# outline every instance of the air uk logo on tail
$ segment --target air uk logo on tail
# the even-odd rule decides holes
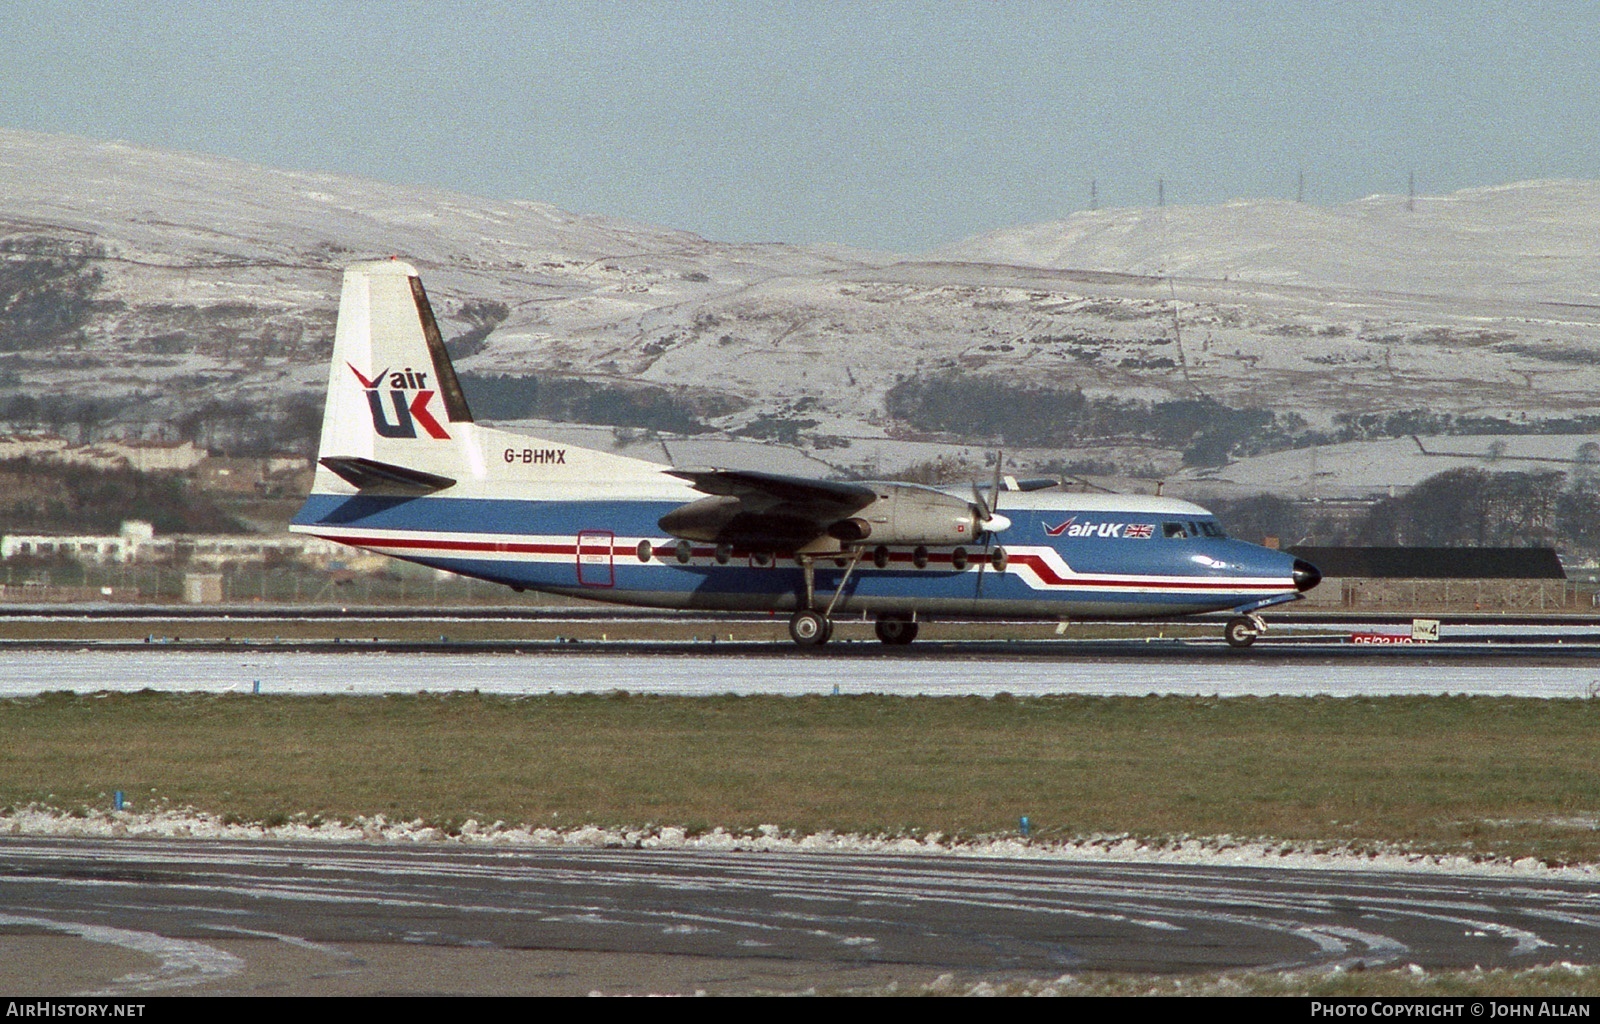
[[[391,373],[388,367],[368,378],[350,364],[346,363],[365,391],[372,417],[374,429],[379,436],[387,438],[416,438],[418,424],[433,439],[449,439],[450,435],[427,408],[436,392],[427,388],[427,374],[408,367]],[[391,422],[381,391],[387,377],[389,404],[394,414]]]

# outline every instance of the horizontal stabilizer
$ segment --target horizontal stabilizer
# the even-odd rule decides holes
[[[341,456],[322,457],[318,462],[361,491],[382,491],[387,493],[420,495],[451,487],[457,482],[451,478],[361,457]]]

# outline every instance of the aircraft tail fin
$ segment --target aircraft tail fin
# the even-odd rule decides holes
[[[515,485],[534,489],[528,493],[572,495],[611,490],[660,489],[664,467],[636,459],[487,428],[475,423],[416,268],[394,259],[351,265],[344,275],[313,491],[346,494],[352,487],[361,493],[420,496],[463,486]]]
[[[319,461],[329,467],[329,460],[366,460],[450,475],[452,466],[464,463],[473,418],[445,347],[430,304],[416,269],[403,261],[391,260],[356,264],[345,270],[320,442]]]

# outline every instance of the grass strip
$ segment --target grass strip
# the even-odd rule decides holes
[[[380,813],[453,827],[469,818],[531,824],[723,826],[967,836],[1014,831],[1023,814],[1045,838],[1114,833],[1146,838],[1220,835],[1373,848],[1395,844],[1431,852],[1544,860],[1553,864],[1600,861],[1600,701],[1453,697],[1331,698],[1052,697],[1013,699],[844,696],[686,698],[619,694],[506,697],[471,693],[321,697],[145,693],[80,695],[62,693],[0,701],[0,805],[44,804],[67,810],[107,805],[109,792],[123,789],[137,810],[167,803],[269,823],[299,814],[344,819]]]

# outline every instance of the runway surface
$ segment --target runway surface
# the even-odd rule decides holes
[[[315,620],[377,621],[394,620],[435,621],[670,621],[674,622],[767,621],[773,617],[765,613],[664,609],[608,604],[549,606],[510,605],[282,604],[255,602],[215,605],[95,602],[79,603],[6,604],[0,619],[65,621],[82,620],[179,621],[253,620],[289,622]],[[1565,609],[1428,612],[1368,609],[1355,610],[1308,610],[1298,604],[1265,613],[1274,627],[1371,625],[1408,626],[1415,616],[1443,618],[1445,630],[1491,625],[1600,629],[1600,605],[1587,614]],[[1210,624],[1220,629],[1229,612],[1147,622],[1147,626],[1179,622]]]
[[[1440,649],[1370,650],[1290,648],[1292,656],[1278,656],[1270,650],[1237,652],[1216,645],[1092,644],[932,645],[916,657],[864,643],[822,655],[769,644],[717,645],[638,645],[616,644],[532,645],[525,651],[404,651],[392,645],[345,645],[340,652],[260,649],[183,650],[172,647],[13,649],[0,658],[0,697],[28,696],[46,691],[209,691],[291,694],[364,694],[457,691],[514,694],[626,691],[680,695],[870,693],[910,695],[1077,694],[1106,695],[1358,695],[1451,694],[1574,698],[1600,695],[1600,660],[1571,658],[1547,648],[1504,648],[1494,656]]]
[[[1600,893],[1584,883],[1418,873],[1045,863],[959,858],[609,850],[485,851],[480,848],[185,841],[7,839],[0,847],[0,990],[36,992],[16,979],[57,979],[56,992],[411,992],[722,991],[791,990],[930,981],[942,973],[989,979],[1051,978],[1082,971],[1178,972],[1415,964],[1429,969],[1600,962]],[[76,975],[40,961],[72,955]]]

